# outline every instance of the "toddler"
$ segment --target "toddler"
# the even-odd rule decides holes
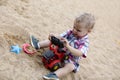
[[[60,35],[59,39],[64,42],[64,46],[65,46],[67,50],[66,53],[67,54],[69,55],[69,59],[64,61],[65,65],[61,68],[60,68],[54,72],[52,72],[48,74],[43,76],[44,79],[49,80],[60,80],[58,79],[66,75],[71,72],[77,72],[79,69],[79,61],[82,57],[85,58],[86,58],[88,50],[89,45],[88,34],[89,33],[90,33],[93,28],[95,23],[95,19],[94,16],[88,13],[84,13],[82,14],[78,17],[75,19],[73,27],[71,30],[67,30],[67,31],[61,34]],[[45,48],[43,47],[48,47],[50,43],[50,40],[47,40],[39,42],[34,36],[31,36],[31,45],[36,49]],[[49,35],[49,39],[51,36],[52,35]]]

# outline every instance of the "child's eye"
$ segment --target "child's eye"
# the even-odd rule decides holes
[[[82,31],[76,28],[76,26],[73,26],[74,29],[78,32],[82,32]]]
[[[73,26],[74,29],[77,27]]]
[[[83,32],[81,30],[77,30],[79,32]]]

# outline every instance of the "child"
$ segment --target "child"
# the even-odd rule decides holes
[[[93,28],[95,23],[95,19],[94,16],[90,15],[92,14],[86,13],[84,13],[82,14],[78,17],[76,18],[74,22],[73,29],[71,30],[69,30],[60,35],[63,38],[59,38],[62,39],[60,40],[64,42],[64,46],[68,49],[67,50],[66,54],[68,54],[70,58],[68,59],[70,60],[66,60],[64,61],[65,63],[64,67],[60,68],[54,72],[48,74],[43,76],[44,79],[51,80],[51,79],[54,80],[60,80],[58,79],[64,76],[73,71],[74,72],[78,71],[79,69],[79,61],[81,57],[86,58],[88,50],[89,42],[88,37],[88,33],[90,33]],[[36,48],[37,49],[43,48],[44,47],[48,47],[50,43],[50,40],[43,41],[39,42],[37,39],[32,36],[31,37],[31,42],[32,46]],[[48,36],[51,37],[51,36],[52,35]]]

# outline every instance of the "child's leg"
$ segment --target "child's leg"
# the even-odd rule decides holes
[[[44,48],[49,46],[50,42],[49,40],[43,40],[45,41],[41,41],[37,44],[41,47],[39,48]]]
[[[66,63],[68,64],[64,64],[66,65],[62,68],[61,68],[54,72],[60,79],[62,77],[73,71],[75,67],[74,64],[70,63]]]
[[[39,42],[39,40],[37,40],[34,36],[30,36],[31,45],[36,49],[38,49],[42,48],[47,47],[49,46],[50,42],[49,40],[46,40]]]

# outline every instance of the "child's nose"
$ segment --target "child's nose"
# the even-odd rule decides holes
[[[75,34],[79,33],[78,32],[75,28]]]
[[[78,30],[74,29],[74,32],[77,33],[77,31]]]

